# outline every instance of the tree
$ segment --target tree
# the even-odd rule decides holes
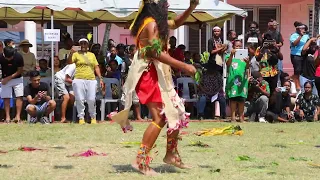
[[[111,23],[106,23],[105,33],[104,36],[102,44],[102,49],[103,55],[106,55],[106,53],[108,46],[108,42],[110,34],[111,27]]]

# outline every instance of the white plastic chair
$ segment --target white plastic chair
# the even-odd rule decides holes
[[[111,110],[110,103],[119,103],[121,98],[121,88],[120,81],[118,79],[114,78],[104,78],[105,87],[106,87],[105,95],[103,99],[101,99],[101,104],[100,108],[101,112],[101,121],[105,120],[105,104],[108,103],[107,108],[108,106],[108,112],[110,113]],[[116,85],[118,87],[119,91],[119,98],[117,99],[113,99],[112,96],[112,91],[111,86],[112,84]]]
[[[196,103],[197,109],[198,112],[198,107],[197,104],[198,104],[197,87],[195,80],[189,77],[182,77],[177,79],[177,89],[179,86],[179,84],[181,84],[183,85],[182,92],[182,97],[185,101],[186,102],[192,103]],[[195,97],[190,97],[190,93],[189,84],[193,84],[195,91]],[[198,113],[197,112],[197,115],[198,117]]]

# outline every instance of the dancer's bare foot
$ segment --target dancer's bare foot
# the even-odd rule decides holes
[[[141,168],[141,164],[138,163],[136,159],[131,165],[134,169],[147,176],[156,176],[160,174],[158,173],[151,168],[147,166],[143,166],[143,164]]]
[[[177,157],[177,156],[173,154],[169,154],[167,153],[163,160],[164,163],[175,166],[176,167],[182,169],[191,169],[192,167],[187,165],[182,162],[180,157]]]

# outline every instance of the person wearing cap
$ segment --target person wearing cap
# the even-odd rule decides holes
[[[212,38],[208,40],[208,50],[210,54],[209,61],[209,62],[214,63],[216,64],[215,68],[222,74],[223,70],[222,63],[223,62],[222,57],[223,53],[227,50],[227,46],[224,44],[223,43],[221,39],[221,28],[217,26],[216,25],[213,29],[213,36]]]
[[[295,83],[298,90],[299,92],[300,88],[300,84],[299,77],[302,72],[303,62],[302,51],[304,46],[307,42],[309,40],[309,36],[306,32],[307,26],[299,22],[295,22],[294,24],[296,28],[296,32],[291,35],[290,37],[291,61],[293,65],[294,70],[294,74],[292,77]]]
[[[259,122],[266,123],[265,117],[267,112],[268,107],[268,103],[270,95],[270,90],[269,83],[263,79],[262,75],[259,71],[255,71],[251,73],[252,75],[249,80],[249,87],[248,91],[249,91],[247,100],[245,106],[245,115],[250,117],[250,121],[255,121],[257,117],[259,121]]]
[[[30,40],[22,40],[19,45],[20,50],[19,52],[22,56],[24,61],[23,74],[23,76],[28,76],[28,72],[31,71],[35,70],[36,66],[37,66],[36,63],[37,61],[34,54],[31,52],[30,51],[30,47],[34,47],[33,46],[29,41]]]
[[[97,59],[93,53],[88,51],[89,46],[89,42],[87,38],[82,38],[78,41],[81,47],[81,48],[77,53],[72,47],[71,54],[68,59],[68,64],[72,64],[75,63],[76,67],[76,71],[74,76],[74,80],[72,82],[73,89],[75,94],[75,98],[76,104],[79,120],[79,124],[84,124],[86,123],[84,119],[85,111],[85,101],[88,105],[91,119],[91,124],[96,124],[96,97],[97,83],[95,75],[96,74],[100,80],[100,86],[102,90],[104,86],[103,79],[101,75],[99,65]]]
[[[12,93],[13,89],[15,94],[16,100],[16,115],[14,119],[15,122],[20,122],[20,117],[23,103],[23,99],[22,98],[24,94],[23,80],[22,75],[24,63],[23,58],[20,53],[17,53],[13,47],[9,46],[8,46],[4,48],[3,54],[0,55],[0,63],[2,70],[1,93],[1,98],[4,99],[5,107],[6,119],[5,119],[7,123],[9,123],[11,119],[10,114],[10,100],[13,96],[13,91]]]

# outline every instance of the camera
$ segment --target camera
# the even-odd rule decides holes
[[[261,83],[256,79],[252,78],[249,82],[251,86],[256,86]]]

